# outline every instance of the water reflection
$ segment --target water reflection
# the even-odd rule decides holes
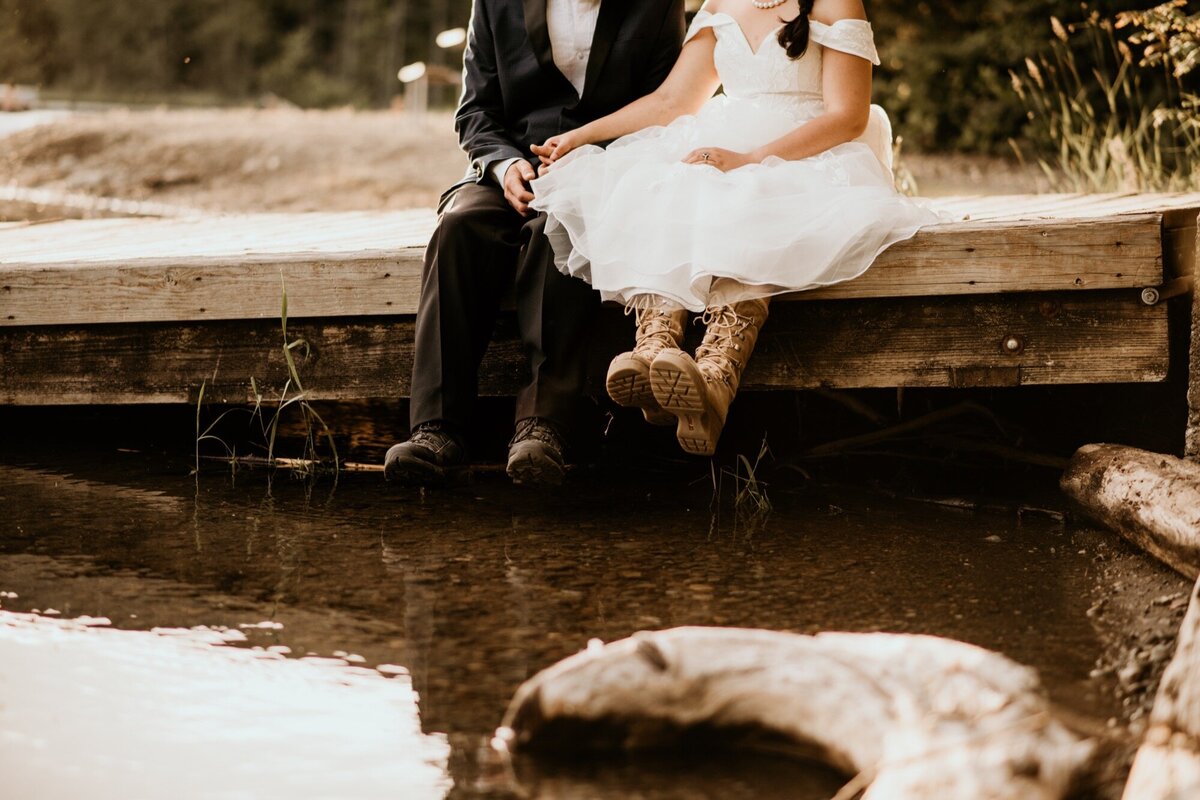
[[[238,641],[237,632],[180,630],[124,631],[0,611],[0,681],[4,698],[0,715],[0,774],[4,775],[7,798],[225,797],[272,798],[312,797],[397,798],[443,798],[450,785],[445,773],[449,749],[444,737],[421,734],[414,694],[406,675],[385,679],[375,672],[304,660],[285,660],[277,653],[212,645],[214,639]]]
[[[830,776],[801,766],[701,759],[704,777],[684,786],[685,768],[650,770],[639,760],[608,767],[523,765],[514,776],[495,772],[482,749],[516,686],[534,672],[576,651],[590,638],[621,639],[634,631],[683,625],[734,625],[811,633],[823,630],[929,632],[977,643],[1039,669],[1055,700],[1097,727],[1124,713],[1110,674],[1089,674],[1105,646],[1087,610],[1101,597],[1113,595],[1105,571],[1114,564],[1149,597],[1175,590],[1179,581],[1105,536],[1065,530],[1056,522],[946,512],[849,492],[774,496],[775,512],[760,530],[712,525],[706,489],[679,482],[580,481],[554,496],[530,496],[496,479],[442,494],[396,493],[372,475],[344,475],[334,493],[277,477],[269,489],[262,474],[206,475],[195,485],[182,466],[127,454],[102,460],[0,466],[0,588],[19,593],[5,608],[108,616],[121,628],[229,626],[269,620],[282,627],[244,629],[248,646],[287,648],[293,656],[343,654],[364,665],[396,664],[408,669],[419,700],[421,731],[447,736],[453,796],[507,793],[512,780],[536,797],[758,797],[779,786],[801,787],[803,774],[820,784]],[[799,770],[782,778],[770,770]]]

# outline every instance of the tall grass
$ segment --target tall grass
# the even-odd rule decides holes
[[[281,416],[285,409],[294,406],[298,409],[305,434],[304,452],[300,460],[313,465],[322,463],[319,458],[318,441],[323,438],[327,443],[330,451],[334,472],[340,471],[340,462],[332,432],[321,416],[309,402],[297,366],[294,352],[303,350],[306,360],[311,354],[311,347],[305,338],[290,339],[288,331],[288,297],[285,282],[282,286],[281,328],[283,340],[282,351],[288,369],[288,376],[266,432],[268,445],[267,461],[275,462],[275,444]],[[252,381],[256,399],[256,408],[261,406],[261,397]],[[289,397],[288,393],[292,388],[295,393]]]
[[[341,464],[332,431],[310,402],[297,364],[297,354],[302,353],[306,360],[311,354],[311,346],[304,337],[291,338],[288,327],[288,297],[285,283],[281,274],[282,290],[280,325],[282,340],[281,352],[287,368],[287,377],[277,400],[266,398],[253,375],[249,379],[254,405],[249,411],[251,423],[258,422],[267,464],[273,467],[283,463],[296,472],[310,477],[328,466],[335,474],[340,472]],[[237,452],[214,432],[229,414],[247,409],[228,409],[206,427],[202,427],[202,412],[207,386],[206,380],[200,388],[196,406],[195,470],[199,473],[202,441],[215,441],[224,449],[226,458],[236,465]],[[299,424],[304,433],[304,444],[299,458],[278,458],[277,453],[278,436],[285,413],[294,408],[300,417]],[[329,450],[329,460],[321,458],[320,444],[326,442]],[[266,408],[273,406],[268,419]]]
[[[1084,192],[1184,191],[1200,189],[1200,127],[1196,119],[1200,98],[1188,91],[1184,78],[1196,63],[1196,50],[1184,44],[1197,41],[1200,14],[1189,17],[1180,12],[1187,0],[1174,0],[1145,12],[1126,12],[1109,21],[1093,11],[1084,22],[1069,26],[1052,17],[1050,23],[1053,35],[1048,52],[1025,60],[1025,73],[1010,72],[1013,89],[1026,105],[1030,140],[1043,154],[1037,161],[1055,190]],[[1025,154],[1016,142],[1010,144],[1024,161]]]
[[[759,476],[765,459],[772,455],[765,434],[753,462],[747,455],[739,454],[731,467],[718,465],[715,459],[709,462],[712,487],[710,534],[715,534],[720,525],[722,500],[726,476],[733,482],[734,530],[744,529],[755,532],[765,525],[773,509],[773,505],[767,493],[768,484]]]
[[[767,494],[767,484],[759,478],[759,470],[765,457],[771,455],[765,434],[753,463],[746,455],[738,454],[733,473],[735,489],[735,509],[739,515],[749,521],[764,521],[774,508]]]

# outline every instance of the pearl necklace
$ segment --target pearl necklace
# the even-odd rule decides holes
[[[762,10],[768,10],[776,8],[787,2],[787,0],[767,0],[764,2],[761,0],[751,0],[752,5],[756,8]]]

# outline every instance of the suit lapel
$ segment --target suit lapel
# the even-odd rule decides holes
[[[525,21],[528,35],[538,61],[543,69],[555,70],[551,45],[546,18],[546,12],[547,0],[523,0]]]
[[[591,91],[595,84],[613,45],[623,19],[623,0],[602,0],[588,63],[583,93],[584,97]]]

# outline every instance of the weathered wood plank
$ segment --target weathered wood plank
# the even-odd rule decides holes
[[[1135,290],[1127,291],[917,299],[913,298],[776,304],[744,381],[748,390],[911,386],[948,387],[1163,381],[1167,375],[1167,307],[1141,305]],[[250,377],[269,394],[277,394],[286,379],[277,320],[232,322],[0,328],[0,404],[35,405],[103,403],[194,402],[202,381],[209,382],[205,397],[224,402],[251,401]],[[408,393],[413,354],[411,316],[337,321],[291,319],[288,332],[309,340],[314,356],[300,367],[312,398],[336,400],[401,397]],[[527,369],[509,317],[505,318],[482,369],[481,390],[490,395],[512,395],[522,383]],[[632,324],[615,309],[607,309],[593,347],[594,392],[602,392],[604,369],[612,355],[629,346]],[[689,326],[694,338],[701,328]]]
[[[278,318],[285,286],[292,317],[343,317],[415,313],[420,291],[421,253],[410,249],[397,252],[368,251],[331,256],[316,254],[264,255],[225,260],[149,260],[137,263],[99,266],[0,268],[0,326]]]
[[[20,263],[68,263],[80,260],[94,260],[94,253],[86,247],[80,249],[81,237],[98,232],[107,247],[114,250],[110,258],[126,261],[143,257],[172,257],[259,252],[284,252],[296,248],[326,252],[400,248],[424,244],[435,219],[432,210],[287,214],[223,215],[207,214],[197,209],[175,209],[170,220],[138,220],[132,229],[124,219],[69,221],[53,229],[53,239],[41,233],[7,234],[0,248],[0,265]],[[1200,208],[1200,194],[1127,194],[970,196],[935,198],[926,201],[955,218],[976,220],[1028,220],[1100,217],[1134,213],[1160,213],[1171,209]],[[331,239],[325,248],[314,248],[311,241],[318,230]],[[199,232],[200,251],[184,249],[181,244]],[[212,237],[212,224],[220,220],[221,236]],[[6,187],[0,187],[1,200]]]
[[[1160,213],[1070,221],[963,222],[929,228],[887,250],[864,276],[854,281],[791,296],[795,299],[825,299],[929,296],[1093,289],[1114,289],[1159,284],[1162,279],[1161,217]]]
[[[392,251],[425,244],[437,218],[432,209],[401,212],[353,212],[292,214],[214,215],[171,220],[123,219],[61,221],[47,229],[7,232],[0,246],[0,267],[23,264],[66,265],[104,261],[126,262],[140,259],[185,260],[192,258],[234,258],[245,255],[309,253],[335,253],[380,250]],[[103,245],[104,256],[97,255],[96,243]]]
[[[1085,195],[1073,194],[1019,195],[976,195],[933,198],[930,202],[940,209],[953,213],[965,213],[975,220],[1002,220],[1032,219],[1046,217],[1061,219],[1104,216],[1188,208],[1200,208],[1200,193],[1102,193]]]
[[[1192,303],[1189,374],[1187,395],[1189,412],[1185,441],[1185,453],[1187,457],[1200,460],[1200,291],[1193,289]],[[1196,227],[1191,230],[1192,258],[1190,265],[1194,276],[1200,263],[1200,219],[1198,219]]]
[[[1200,211],[1200,207],[1168,211],[1164,213],[1163,224],[1164,278],[1167,282],[1174,278],[1192,275],[1195,273],[1196,252],[1197,216]]]
[[[1151,195],[1125,193],[1121,194],[1073,194],[982,196],[971,198],[939,198],[933,201],[940,207],[950,210],[964,209],[975,220],[1028,220],[1044,218],[1065,219],[1112,216],[1120,214],[1159,211],[1174,207],[1179,203],[1200,204],[1200,195]]]
[[[1053,218],[1060,214],[1072,216],[1110,216],[1096,209],[1103,208],[1108,201],[1107,197],[1100,201],[1095,195],[1077,193],[1042,196],[1031,200],[1020,196],[997,196],[983,208],[982,216],[993,219],[1008,218],[1028,219],[1033,218]],[[980,219],[981,215],[977,213],[971,218]]]
[[[1076,294],[1066,293],[979,297],[907,298],[849,303],[775,304],[767,331],[756,352],[761,374],[752,361],[750,376],[764,388],[808,387],[821,386],[840,388],[909,386],[950,387],[1164,381],[1169,361],[1166,309],[1142,306],[1135,291]]]
[[[191,229],[176,221],[140,221],[128,224],[121,236],[142,236],[144,226],[165,226],[181,238],[163,242],[160,232],[134,248],[126,243],[95,251],[108,258],[137,251],[141,258],[100,263],[79,260],[51,261],[47,254],[61,224],[91,225],[76,256],[100,247],[108,227],[90,223],[57,223],[39,229],[45,242],[37,253],[0,255],[0,327],[14,326],[268,318],[277,315],[284,280],[292,316],[319,318],[416,313],[423,248],[325,252],[314,247],[348,246],[346,239],[313,238],[291,228],[264,237],[262,245],[246,250],[254,240],[254,228],[242,219],[231,232],[223,230],[219,219]],[[1073,221],[967,222],[932,227],[886,251],[866,274],[857,280],[791,296],[802,300],[928,296],[1143,287],[1162,283],[1162,216],[1158,213]],[[378,232],[361,241],[378,242]]]

